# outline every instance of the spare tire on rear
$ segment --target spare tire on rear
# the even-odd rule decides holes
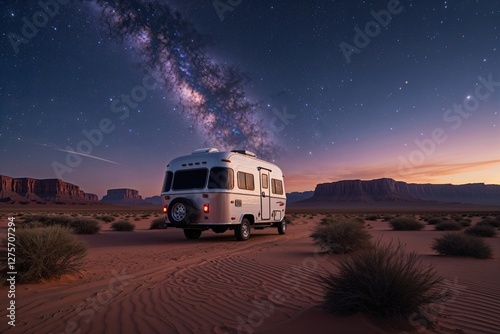
[[[178,227],[183,227],[188,225],[194,222],[198,219],[200,215],[200,211],[192,201],[186,198],[175,198],[169,205],[167,215],[170,222],[173,226]]]

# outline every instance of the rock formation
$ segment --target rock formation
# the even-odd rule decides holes
[[[48,203],[65,204],[79,204],[96,203],[98,199],[97,195],[85,193],[76,185],[57,179],[42,179],[42,180],[30,178],[16,178],[0,175],[0,202],[9,203],[15,203],[26,204],[31,203],[44,204]]]
[[[317,184],[313,197],[303,202],[322,202],[326,201],[343,202],[411,202],[428,201],[455,202],[488,205],[496,205],[500,206],[500,185],[487,185],[480,183],[459,185],[445,184],[415,184],[402,182],[387,178],[368,181],[354,180],[339,181],[331,183]]]
[[[139,194],[137,190],[124,188],[118,189],[111,189],[107,190],[107,195],[103,196],[101,202],[105,203],[121,205],[140,205],[147,204],[142,198]]]

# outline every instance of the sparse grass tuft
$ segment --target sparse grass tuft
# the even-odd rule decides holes
[[[491,258],[492,256],[492,249],[484,240],[476,236],[468,235],[463,233],[449,232],[440,237],[435,239],[431,248],[441,255],[457,256],[470,257],[482,259]]]
[[[428,219],[427,220],[428,224],[432,225],[436,225],[442,223],[443,221],[444,220],[438,217],[433,217]]]
[[[486,225],[475,225],[477,226],[470,227],[463,232],[466,234],[481,237],[493,237],[496,235],[496,231],[493,227]]]
[[[96,218],[106,223],[109,223],[115,221],[115,217],[109,215],[106,215],[102,216],[97,216]]]
[[[444,221],[446,222],[437,223],[439,224],[435,225],[435,229],[439,231],[458,231],[462,229],[462,227],[458,222],[450,221]]]
[[[22,283],[30,283],[37,282],[44,279],[56,278],[64,274],[76,272],[81,268],[81,262],[86,255],[87,245],[73,234],[71,229],[62,226],[54,225],[46,228],[24,229],[17,230],[15,243],[16,249],[16,260],[17,282]],[[7,272],[7,251],[2,251],[0,257],[0,263],[2,263],[2,275]],[[2,246],[7,248],[7,241],[3,238]]]
[[[165,218],[161,217],[157,218],[156,218],[151,222],[150,227],[150,229],[165,229],[167,228],[165,220]]]
[[[408,217],[398,217],[400,218],[395,218],[390,220],[390,225],[392,226],[393,230],[404,231],[408,231],[421,230],[424,228],[424,224],[421,223],[414,218]]]
[[[74,231],[77,234],[95,234],[99,232],[101,228],[100,227],[99,223],[96,219],[86,218],[76,218],[71,221],[70,226]]]
[[[365,312],[374,316],[386,318],[403,327],[409,327],[408,320],[413,313],[421,314],[421,310],[430,304],[444,300],[445,296],[436,289],[442,280],[432,266],[424,266],[415,252],[406,253],[404,245],[398,244],[394,247],[391,243],[383,246],[378,243],[372,248],[341,259],[338,265],[339,273],[322,278],[325,289],[324,308],[329,312],[345,315],[349,315],[359,312]]]
[[[111,226],[112,229],[116,231],[133,231],[135,228],[135,224],[132,223],[126,220],[119,220],[121,221],[114,222]]]
[[[366,248],[371,246],[371,239],[372,237],[363,225],[354,220],[341,220],[337,221],[333,221],[322,225],[318,225],[311,235],[314,240],[322,249],[335,254],[349,253],[361,249]]]
[[[496,228],[500,227],[500,222],[499,220],[489,219],[491,218],[486,218],[476,224],[479,226],[490,226]]]

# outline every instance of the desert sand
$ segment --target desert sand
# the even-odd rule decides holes
[[[251,238],[245,242],[238,242],[230,231],[220,235],[207,231],[197,240],[186,240],[181,229],[149,230],[151,218],[134,221],[137,230],[130,232],[114,232],[103,222],[100,234],[77,236],[87,242],[89,249],[82,273],[36,284],[18,285],[16,296],[17,310],[16,327],[7,326],[5,301],[7,289],[4,285],[1,289],[0,333],[9,333],[306,333],[400,333],[382,320],[361,314],[345,317],[328,314],[321,310],[323,291],[319,277],[336,270],[335,264],[343,255],[327,255],[319,252],[309,235],[322,216],[299,215],[290,226],[286,235],[278,235],[276,229],[253,230]],[[421,255],[424,264],[432,264],[445,280],[442,288],[452,292],[452,298],[444,304],[435,307],[436,328],[427,333],[500,333],[500,237],[488,238],[487,242],[494,248],[494,259],[484,260],[436,256],[430,247],[432,239],[442,234],[428,225],[424,231],[392,231],[386,222],[367,220],[372,234],[384,242],[399,240]],[[424,329],[416,324],[411,332],[423,333]],[[2,215],[1,231],[4,236],[6,215]]]

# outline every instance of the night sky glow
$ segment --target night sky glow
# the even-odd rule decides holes
[[[85,1],[47,0],[45,8],[36,1],[2,1],[0,64],[0,174],[16,177],[57,178],[79,185],[84,191],[103,195],[107,189],[121,187],[138,189],[143,196],[157,195],[160,190],[167,161],[201,147],[244,148],[278,164],[285,172],[287,191],[313,190],[317,183],[348,179],[368,179],[388,177],[407,182],[462,183],[482,182],[500,184],[500,1],[408,1],[245,1],[139,1]]]

